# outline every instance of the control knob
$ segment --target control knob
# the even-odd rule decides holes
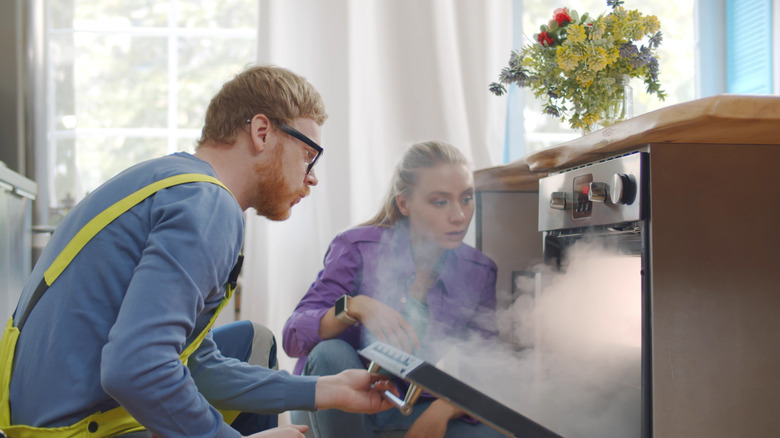
[[[566,192],[553,192],[551,195],[550,204],[550,208],[554,209],[563,210],[567,209],[569,207],[566,201]]]
[[[631,204],[634,200],[636,189],[628,175],[616,173],[611,177],[610,188],[610,199],[612,203],[616,205],[621,204]]]
[[[626,204],[631,204],[634,200],[636,190],[633,183],[628,175],[616,173],[612,177],[610,183],[600,182],[590,182],[588,192],[588,200],[594,202],[606,202],[609,200],[613,205]]]
[[[592,202],[604,202],[606,201],[609,190],[607,183],[601,182],[592,182],[589,184],[588,195],[588,200]]]

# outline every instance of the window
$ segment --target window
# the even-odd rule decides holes
[[[773,19],[772,0],[726,0],[726,6],[727,64],[727,89],[729,93],[746,94],[772,94],[773,90],[772,53],[772,25]]]
[[[50,168],[47,189],[53,214],[48,222],[55,225],[59,216],[87,193],[126,167],[144,160],[179,151],[193,151],[209,101],[225,80],[256,59],[258,2],[254,0],[45,0],[47,105],[46,128]]]
[[[662,87],[668,95],[665,101],[660,101],[653,95],[645,94],[643,82],[639,79],[632,80],[630,84],[633,90],[633,112],[635,116],[666,106],[695,99],[695,56],[694,0],[680,0],[672,2],[639,2],[635,0],[628,0],[622,5],[627,9],[636,9],[647,15],[655,15],[660,19],[663,42],[659,48],[660,76]],[[532,152],[568,141],[581,136],[581,132],[573,130],[559,119],[544,114],[541,102],[527,89],[516,89],[513,85],[509,92],[509,106],[508,125],[519,124],[520,128],[508,126],[504,157],[505,162],[516,160]],[[535,42],[533,35],[539,32],[539,26],[548,22],[557,7],[547,2],[534,2],[526,0],[513,0],[516,24],[514,42],[516,48]],[[605,0],[582,0],[571,6],[580,14],[587,12],[593,16],[609,12]]]

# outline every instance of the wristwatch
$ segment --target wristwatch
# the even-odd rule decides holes
[[[340,321],[350,325],[357,325],[359,321],[348,314],[348,301],[349,295],[345,294],[336,300],[335,305],[335,317]]]

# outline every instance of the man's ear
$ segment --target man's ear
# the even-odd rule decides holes
[[[250,135],[255,149],[259,152],[263,151],[267,147],[268,141],[268,136],[272,129],[272,124],[269,118],[263,114],[257,114],[252,117],[250,124]]]
[[[409,210],[406,197],[402,194],[398,194],[395,196],[395,200],[400,212],[405,216],[409,216]]]

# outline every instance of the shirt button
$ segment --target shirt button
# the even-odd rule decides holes
[[[404,296],[405,297],[401,297],[401,301],[402,303],[406,303],[407,301],[406,297]]]

